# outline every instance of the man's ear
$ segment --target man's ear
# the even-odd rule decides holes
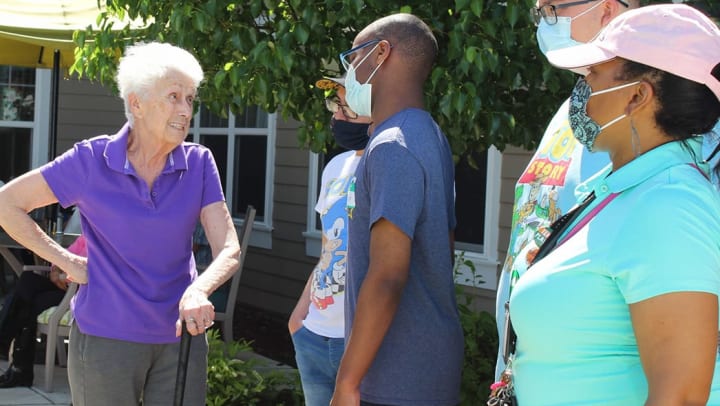
[[[614,0],[608,0],[610,1],[605,1],[601,7],[602,8],[601,25],[604,28],[621,12],[620,7],[625,7]]]
[[[378,50],[375,62],[379,64],[385,60],[389,55],[391,53],[392,47],[389,41],[385,40],[382,40],[378,45]]]

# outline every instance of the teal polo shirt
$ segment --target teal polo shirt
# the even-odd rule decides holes
[[[700,171],[708,171],[705,164],[689,165],[702,160],[700,137],[681,142],[671,142],[650,150],[611,174],[609,166],[577,188],[580,193],[594,191],[597,197],[586,213],[614,192],[620,194],[573,236],[521,276],[512,292],[510,304],[511,315],[518,337],[514,367],[517,396],[520,404],[545,405],[642,405],[647,398],[647,384],[639,356],[628,305],[670,292],[692,291],[720,294],[720,199],[714,187]],[[710,404],[720,404],[720,389],[717,372]]]

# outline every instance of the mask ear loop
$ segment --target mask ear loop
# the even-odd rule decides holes
[[[640,141],[638,132],[635,126],[634,127],[634,122],[632,116],[630,116],[631,138],[632,150],[635,157],[639,156],[640,154]]]

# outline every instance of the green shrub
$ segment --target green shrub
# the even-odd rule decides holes
[[[261,362],[253,359],[247,360],[239,359],[240,353],[252,351],[250,343],[243,341],[237,341],[227,344],[221,340],[218,331],[213,329],[208,331],[209,354],[208,359],[208,386],[206,404],[210,406],[295,406],[303,404],[301,391],[298,377],[292,378],[278,371],[263,373],[258,372]]]
[[[484,403],[489,394],[489,386],[494,380],[494,375],[498,346],[498,341],[495,318],[487,312],[473,310],[472,305],[473,297],[467,294],[458,286],[457,291],[457,297],[459,316],[465,339],[464,357],[461,386],[461,406],[476,406]],[[472,261],[465,259],[462,252],[456,259],[455,266],[455,272],[457,275],[461,266],[469,267],[474,281],[476,272]]]

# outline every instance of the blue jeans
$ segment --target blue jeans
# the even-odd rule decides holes
[[[327,338],[314,333],[303,326],[291,336],[294,345],[296,361],[301,380],[306,406],[328,406],[334,392],[336,375],[344,350],[344,338]]]

